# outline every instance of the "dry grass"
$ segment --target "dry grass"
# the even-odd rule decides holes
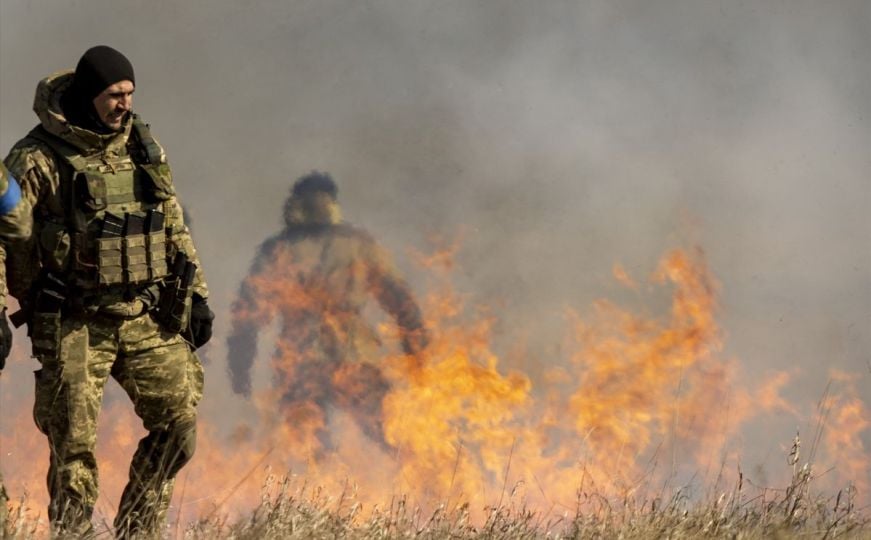
[[[871,521],[853,503],[853,493],[845,490],[832,498],[808,496],[811,476],[805,468],[785,490],[752,489],[758,493],[750,497],[742,485],[710,501],[699,503],[680,493],[665,501],[635,501],[629,498],[617,502],[589,493],[578,493],[578,511],[550,517],[513,503],[485,509],[483,518],[473,522],[468,504],[446,509],[443,505],[428,513],[410,506],[405,499],[393,500],[389,506],[365,512],[352,493],[333,498],[315,489],[307,493],[305,485],[296,487],[291,479],[281,479],[275,494],[264,498],[258,508],[243,519],[235,521],[212,517],[187,526],[184,538],[208,540],[219,538],[246,539],[276,538],[323,539],[333,538],[382,539],[504,538],[509,539],[566,538],[588,539],[615,538],[629,539],[674,538],[871,538]]]
[[[505,504],[476,512],[466,504],[424,510],[403,498],[396,498],[383,507],[365,508],[351,488],[337,495],[327,493],[295,477],[270,477],[262,489],[261,501],[254,511],[238,520],[216,512],[184,527],[171,523],[165,537],[196,540],[325,539],[477,539],[481,538],[522,539],[554,538],[593,539],[711,538],[722,539],[816,538],[871,539],[871,519],[866,508],[856,507],[856,492],[850,487],[833,495],[813,494],[812,485],[814,477],[810,466],[793,467],[791,483],[783,489],[763,488],[747,484],[740,475],[736,485],[714,497],[699,500],[683,490],[666,499],[607,498],[595,493],[579,491],[574,510],[557,515],[540,513],[526,507],[510,495]],[[3,538],[26,540],[45,537],[44,526],[19,510],[10,514]],[[111,538],[108,523],[97,526],[97,538]]]

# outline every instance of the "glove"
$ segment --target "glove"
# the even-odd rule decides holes
[[[418,355],[429,345],[429,335],[425,328],[420,328],[414,331],[404,332],[401,338],[401,344],[403,351],[406,355]]]
[[[251,393],[251,377],[250,373],[257,350],[257,327],[247,322],[235,324],[232,334],[227,340],[227,349],[228,367],[233,391],[238,394],[250,399]]]
[[[429,343],[429,336],[427,330],[422,327],[412,331],[403,333],[401,340],[401,344],[403,351],[406,355],[407,368],[410,379],[416,385],[421,386],[425,384],[425,378],[424,367],[426,362],[426,358],[423,354]]]
[[[5,307],[0,314],[0,370],[2,370],[5,366],[6,359],[11,351],[13,335],[8,322]]]
[[[195,349],[199,348],[206,344],[211,338],[212,334],[212,325],[215,315],[208,306],[206,299],[194,294],[191,311],[189,327],[187,336],[192,343]]]

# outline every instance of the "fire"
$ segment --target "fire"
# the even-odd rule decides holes
[[[831,379],[835,386],[841,387],[839,393],[825,396],[819,407],[818,426],[822,433],[823,467],[835,469],[838,480],[846,480],[858,493],[861,500],[867,500],[871,481],[871,449],[866,448],[862,441],[862,434],[871,430],[871,410],[858,396],[856,386],[857,376],[836,371],[831,374]],[[845,486],[830,485],[832,489]]]
[[[280,252],[270,264],[283,272],[249,280],[246,287],[260,302],[236,304],[235,320],[260,328],[274,318],[282,319],[272,357],[273,384],[267,388],[254,388],[250,400],[260,416],[241,426],[226,426],[220,418],[202,416],[199,425],[198,453],[177,479],[171,521],[176,524],[216,513],[243,513],[256,505],[269,475],[292,473],[336,496],[352,488],[368,505],[383,504],[395,495],[410,495],[417,504],[468,503],[479,510],[514,496],[541,512],[576,510],[579,490],[592,490],[605,498],[639,494],[647,486],[677,485],[696,474],[738,465],[741,455],[740,434],[749,421],[774,412],[797,421],[808,417],[806,404],[787,403],[780,392],[790,381],[789,373],[774,373],[752,386],[743,383],[739,361],[723,356],[723,335],[716,322],[718,286],[700,249],[667,252],[649,282],[655,292],[670,292],[670,304],[663,309],[654,300],[645,315],[602,299],[588,313],[568,312],[568,352],[561,357],[528,359],[551,366],[536,378],[542,370],[504,370],[493,328],[497,318],[485,309],[471,309],[451,283],[457,247],[415,257],[430,277],[421,305],[431,337],[427,349],[417,357],[398,353],[400,336],[391,322],[382,322],[373,331],[378,353],[337,365],[317,365],[317,352],[305,346],[308,335],[294,331],[306,317],[319,316],[318,308],[331,300],[328,284],[295,281],[293,264]],[[26,491],[33,514],[44,516],[47,451],[44,438],[33,427],[29,411],[32,395],[15,389],[7,380],[24,376],[23,338],[18,340],[11,370],[1,380],[3,475],[13,498]],[[821,405],[823,430],[816,461],[834,470],[827,475],[833,486],[851,481],[862,498],[868,495],[869,454],[861,439],[871,428],[868,405],[859,399],[853,375],[833,374],[839,392],[827,396]],[[141,428],[124,397],[111,400],[102,413],[97,456],[101,467],[101,512],[110,523]],[[351,329],[338,310],[322,320],[319,329],[343,340]],[[618,265],[614,277],[644,302],[650,289]],[[207,386],[206,392],[224,392]]]

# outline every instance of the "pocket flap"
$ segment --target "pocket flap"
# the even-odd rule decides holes
[[[105,180],[100,174],[86,171],[77,175],[76,180],[77,194],[79,199],[85,210],[93,212],[104,210],[107,206],[107,188]]]

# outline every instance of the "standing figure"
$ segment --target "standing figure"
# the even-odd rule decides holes
[[[19,300],[40,370],[36,372],[34,416],[38,428],[47,436],[50,448],[50,465],[47,479],[50,501],[48,514],[55,534],[76,536],[89,533],[94,506],[99,493],[95,451],[97,422],[104,385],[112,375],[130,397],[148,433],[138,444],[114,524],[119,538],[158,534],[164,523],[176,473],[190,460],[195,448],[196,406],[202,391],[202,369],[191,349],[202,345],[210,338],[213,315],[207,305],[208,290],[174,187],[164,151],[143,121],[131,112],[135,80],[132,64],[119,52],[104,45],[86,50],[74,72],[58,72],[39,82],[33,107],[41,123],[13,147],[5,162],[20,184],[23,197],[33,208],[33,241],[9,250],[9,292]]]
[[[11,351],[13,337],[6,314],[6,283],[5,262],[6,252],[5,243],[12,240],[29,238],[31,233],[32,221],[31,209],[27,201],[22,199],[20,187],[15,179],[8,172],[5,166],[0,161],[0,373],[2,373],[7,358]],[[4,536],[4,530],[7,519],[7,507],[8,497],[3,483],[2,472],[0,470],[0,536]]]
[[[376,363],[383,355],[380,338],[364,318],[363,311],[368,299],[373,296],[380,306],[396,320],[405,354],[417,355],[426,344],[427,338],[420,311],[408,286],[391,263],[388,254],[364,231],[341,221],[336,184],[327,173],[313,172],[297,180],[284,207],[285,229],[262,244],[233,306],[233,329],[228,341],[228,359],[233,391],[248,397],[251,393],[250,369],[256,354],[258,330],[276,317],[282,321],[273,360],[281,410],[291,428],[318,437],[321,447],[318,451],[330,449],[332,445],[325,428],[327,407],[335,404],[348,412],[368,437],[386,448],[382,427],[382,401],[390,386]]]

